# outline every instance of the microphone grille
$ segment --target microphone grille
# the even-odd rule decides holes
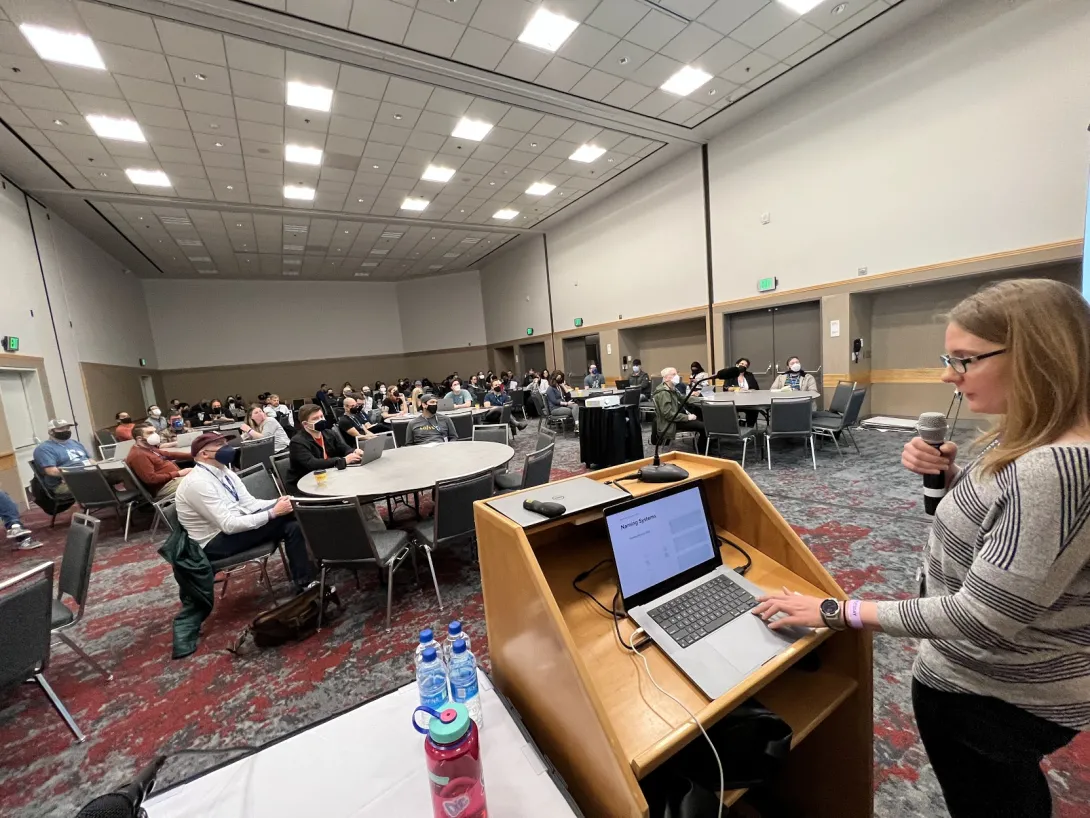
[[[918,433],[925,442],[936,445],[942,444],[945,440],[948,428],[945,414],[937,412],[925,412],[918,418],[917,427]]]
[[[81,809],[76,818],[133,818],[136,814],[136,810],[132,802],[126,797],[118,792],[96,798]]]

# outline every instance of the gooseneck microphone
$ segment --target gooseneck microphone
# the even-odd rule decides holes
[[[946,416],[938,412],[926,412],[920,415],[917,424],[917,431],[921,439],[938,450],[946,441],[948,429]],[[929,474],[923,475],[924,493],[924,504],[926,513],[933,517],[939,504],[946,492],[947,472],[941,472],[935,475]]]
[[[84,806],[75,818],[136,818],[145,814],[141,805],[153,788],[157,774],[167,759],[166,755],[160,755],[137,774],[132,781],[110,794],[98,797]]]

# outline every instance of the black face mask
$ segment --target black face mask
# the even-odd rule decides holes
[[[352,414],[358,414],[362,413],[363,409],[362,405],[358,404],[354,406],[350,410]]]
[[[211,409],[212,412],[217,413],[221,411],[222,407],[218,406],[212,406]]]
[[[748,370],[748,365],[743,364],[739,364],[737,367],[740,371],[744,373]]]
[[[121,424],[130,424],[133,422],[131,418],[123,418],[119,420],[120,425]]]
[[[437,404],[426,404],[425,408],[428,414],[433,415],[437,414],[437,408],[438,410]]]
[[[71,437],[71,430],[65,430],[63,431],[57,431],[53,432],[53,436],[56,440],[63,441],[68,441]]]

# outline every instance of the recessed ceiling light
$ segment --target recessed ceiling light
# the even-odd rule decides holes
[[[380,169],[380,166],[377,164],[375,164],[371,167],[376,170]]]
[[[399,121],[403,118],[402,114],[396,112],[393,116],[394,119]]]
[[[294,271],[284,270],[283,273],[284,276],[297,276],[299,275],[299,271]]]
[[[216,141],[214,144],[215,147],[220,148],[224,147],[224,143]]]
[[[363,203],[364,201],[364,199],[362,198],[357,199],[358,203]]]
[[[805,14],[812,10],[824,0],[778,0],[779,3],[795,13],[800,15]]]
[[[165,173],[160,170],[148,170],[131,168],[125,170],[126,174],[133,184],[140,186],[167,187],[171,187],[171,182]]]
[[[89,115],[84,118],[98,137],[145,144],[146,139],[137,122],[131,119],[124,119],[98,115]]]
[[[623,56],[619,58],[618,62],[620,65],[624,65],[628,64],[629,60],[628,56]]]
[[[514,218],[519,215],[518,211],[510,209],[501,209],[494,214],[493,218],[500,220],[509,220]]]
[[[481,141],[493,128],[493,124],[480,120],[475,120],[464,116],[458,123],[452,133],[452,137],[476,141]]]
[[[209,127],[214,130],[219,129],[219,125],[216,123],[210,123]]]
[[[207,75],[206,75],[202,73],[197,73],[193,76],[199,81],[203,81],[207,80]]]
[[[284,188],[284,198],[308,201],[313,201],[315,197],[315,191],[313,188],[296,185],[286,185]]]
[[[421,178],[426,181],[445,183],[449,181],[455,173],[454,169],[442,167],[434,165],[429,165],[425,170]]]
[[[705,84],[711,79],[712,75],[700,69],[689,66],[683,66],[659,88],[664,91],[680,96],[687,96]]]
[[[285,145],[285,160],[289,162],[310,165],[320,165],[323,157],[323,151],[317,148],[291,144]]]
[[[197,247],[202,246],[202,242],[200,240],[192,239],[179,239],[175,242],[180,246],[186,246]]]
[[[405,199],[401,205],[401,209],[406,210],[419,212],[425,210],[429,204],[429,201],[424,199],[410,197]]]
[[[360,266],[368,268],[374,268],[378,266],[378,262],[362,262]]]
[[[196,257],[188,257],[189,261],[196,263],[207,263],[211,261],[211,258],[207,256],[200,256]]]
[[[606,152],[605,149],[589,144],[584,144],[568,157],[571,160],[584,163],[589,163],[593,162],[599,158]]]
[[[491,186],[495,186],[496,183],[493,181],[492,181],[488,184]]]
[[[578,26],[577,22],[563,16],[549,11],[540,7],[518,38],[519,42],[534,46],[554,53],[567,39]]]
[[[350,231],[347,229],[343,230],[344,234],[349,234]]]
[[[709,96],[713,96],[717,94],[717,89],[713,88],[708,90],[708,94]]]
[[[287,82],[287,105],[302,108],[326,112],[330,111],[333,93],[331,89],[295,81]]]
[[[288,265],[300,265],[302,260],[298,259],[289,259],[283,259],[283,264]]]
[[[105,71],[106,67],[93,41],[86,35],[74,32],[67,32],[44,26],[25,23],[20,25],[20,30],[42,60]]]
[[[371,255],[386,255],[389,251],[386,249],[372,249],[370,252]]]
[[[238,228],[242,228],[243,227],[243,223],[236,223],[236,227]]]
[[[460,255],[458,253],[452,252],[453,253],[448,253],[444,254],[443,258],[456,258]]]
[[[362,277],[364,278],[369,277],[370,273],[357,272],[353,274],[356,277]]]
[[[99,176],[103,178],[108,178],[108,173],[106,172],[101,172],[100,171]]]
[[[53,119],[53,124],[60,126],[64,126],[68,123],[60,119]]]
[[[531,142],[530,145],[530,147],[535,148],[539,145],[538,144],[537,142]]]
[[[537,196],[544,196],[551,192],[555,189],[555,185],[544,182],[538,182],[531,185],[526,191],[527,194]]]
[[[214,269],[202,269],[197,272],[202,275],[213,275],[218,274],[218,271]]]
[[[846,9],[848,5],[847,3],[840,3],[831,9],[831,14],[835,15],[839,15],[843,13]]]
[[[232,185],[227,185],[226,188],[228,191],[232,191],[234,190],[234,186]]]

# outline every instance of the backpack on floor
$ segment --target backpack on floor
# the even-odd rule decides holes
[[[314,634],[318,629],[319,612],[322,611],[323,625],[332,619],[327,609],[330,603],[336,605],[338,612],[343,608],[335,590],[327,586],[324,599],[319,602],[319,586],[316,583],[287,601],[259,614],[228,651],[242,656],[242,649],[249,637],[258,648],[274,647],[290,642],[300,641]]]

